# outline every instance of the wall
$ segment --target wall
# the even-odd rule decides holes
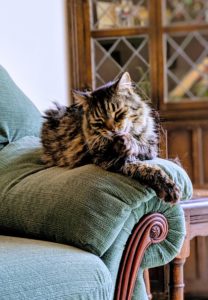
[[[51,101],[58,101],[64,104],[68,103],[69,93],[68,63],[67,54],[66,27],[65,0],[0,0],[0,64],[4,66],[13,78],[17,84],[36,105],[42,111],[51,106]]]

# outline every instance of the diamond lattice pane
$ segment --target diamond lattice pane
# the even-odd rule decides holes
[[[198,100],[196,99],[208,100],[208,32],[192,32],[188,34],[181,33],[176,35],[166,35],[167,55],[166,53],[167,64],[166,62],[167,85],[167,97],[169,101],[180,101],[185,99],[188,100]]]
[[[208,1],[206,0],[166,0],[166,23],[174,23],[183,22],[188,23],[192,22],[197,23],[208,23]]]
[[[90,0],[91,12],[91,25],[92,29],[104,29],[126,27],[143,26],[147,25],[148,21],[148,0]]]
[[[109,81],[113,80],[117,77],[123,72],[128,71],[132,79],[135,83],[139,93],[143,96],[141,97],[149,98],[150,94],[149,66],[148,41],[147,36],[141,36],[137,37],[122,37],[103,39],[105,38],[93,39],[93,46],[94,84],[97,87]]]

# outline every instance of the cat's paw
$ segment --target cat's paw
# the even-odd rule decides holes
[[[119,155],[126,156],[130,156],[135,155],[137,148],[136,150],[137,145],[134,142],[131,135],[127,134],[122,134],[124,135],[119,135],[115,136],[114,141],[114,149]]]
[[[180,201],[181,196],[181,192],[179,188],[177,186],[171,179],[167,178],[166,178],[165,182],[163,182],[159,189],[158,188],[157,193],[160,199],[165,200],[163,201],[168,202],[174,204],[175,204]]]

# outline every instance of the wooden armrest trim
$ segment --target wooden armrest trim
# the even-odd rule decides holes
[[[137,274],[143,258],[145,252],[148,247],[152,244],[160,243],[162,241],[166,238],[168,231],[168,224],[166,219],[163,214],[157,213],[153,213],[145,216],[142,219],[134,228],[132,233],[127,243],[122,259],[118,276],[117,281],[117,285],[115,299],[118,300],[131,300],[132,298],[134,287],[136,282]]]

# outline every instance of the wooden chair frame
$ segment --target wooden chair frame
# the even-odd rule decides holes
[[[167,235],[168,231],[168,223],[166,219],[163,214],[157,213],[153,213],[143,217],[141,221],[136,225],[128,241],[124,252],[122,258],[118,275],[117,280],[117,286],[114,298],[117,300],[131,300],[132,298],[134,288],[136,281],[137,275],[145,252],[150,245],[154,244],[159,243],[165,239]]]

